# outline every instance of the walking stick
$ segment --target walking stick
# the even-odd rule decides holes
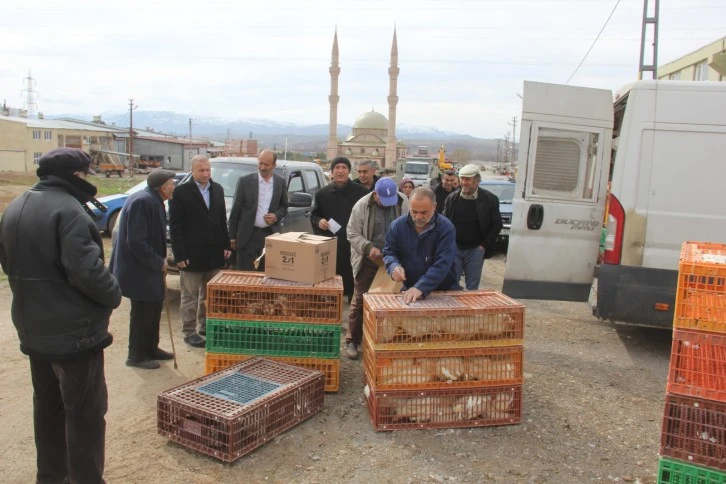
[[[165,310],[167,317],[171,343],[173,356],[174,365],[174,369],[178,369],[177,362],[175,347],[173,336],[173,332],[168,302],[167,293],[166,274],[164,274],[164,300]]]

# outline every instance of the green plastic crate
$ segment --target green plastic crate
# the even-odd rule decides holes
[[[206,328],[206,351],[212,353],[242,354],[297,357],[339,358],[340,352],[341,326],[337,325],[319,325],[276,322],[243,321],[233,320],[207,319]]]
[[[726,484],[726,473],[721,472],[713,469],[689,464],[685,462],[663,458],[659,460],[658,484]]]

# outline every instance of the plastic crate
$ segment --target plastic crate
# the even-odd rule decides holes
[[[341,277],[337,276],[313,285],[268,278],[259,272],[221,271],[207,284],[207,317],[215,318],[260,321],[277,321],[322,324],[339,324],[342,319],[343,297],[343,286]]]
[[[522,399],[522,386],[464,388],[459,389],[375,391],[367,385],[364,390],[367,405],[372,425],[376,431],[385,431],[409,429],[452,428],[465,428],[516,424],[521,421]]]
[[[674,318],[674,326],[679,328],[694,329],[726,333],[726,245],[709,243],[693,242],[684,242],[681,252]]]
[[[365,336],[375,350],[436,349],[471,347],[478,347],[484,344],[492,346],[511,346],[521,344],[524,336],[524,305],[496,291],[451,291],[431,294],[426,298],[407,305],[403,301],[403,297],[395,294],[364,294],[364,330]]]
[[[685,462],[662,458],[659,461],[658,477],[657,484],[726,484],[726,473],[719,472],[715,470],[689,464]]]
[[[660,448],[660,455],[719,469],[726,470],[726,404],[719,402],[671,394],[667,394],[665,405]]]
[[[220,320],[208,318],[206,324],[206,350],[211,353],[221,353],[299,357],[339,358],[341,329],[340,325],[320,325],[293,323],[246,321]]]
[[[726,335],[680,330],[676,329],[673,333],[673,340],[667,387],[667,392],[719,401],[726,402]]]
[[[325,392],[337,392],[339,389],[340,375],[340,359],[306,358],[297,358],[266,356],[267,359],[314,370],[322,372],[325,376]],[[211,353],[206,353],[205,358],[205,374],[210,374],[227,368],[235,364],[249,359],[255,357],[252,355],[242,355]]]
[[[523,357],[523,349],[522,345],[510,347],[488,347],[435,350],[382,351],[373,349],[368,342],[363,342],[363,362],[368,384],[377,391],[388,390],[452,388],[464,388],[490,386],[519,385],[523,383],[522,361]]]
[[[227,462],[233,462],[277,435],[308,418],[322,409],[324,396],[324,375],[319,372],[260,358],[255,358],[226,369],[160,393],[157,400],[157,429],[159,433],[184,446]]]

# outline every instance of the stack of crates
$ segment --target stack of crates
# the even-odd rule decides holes
[[[476,427],[520,423],[522,407],[524,306],[500,293],[492,291],[453,291],[432,294],[409,305],[404,304],[401,294],[364,294],[364,332],[363,355],[366,400],[372,424],[376,431],[422,428]]]
[[[268,278],[259,272],[221,271],[207,285],[206,357],[205,362],[206,375],[215,372],[255,356],[262,356],[277,361],[320,371],[325,374],[325,392],[338,392],[340,377],[340,338],[343,302],[343,280],[338,276],[313,285]]]
[[[260,358],[254,358],[211,375],[206,376],[158,394],[157,403],[157,429],[159,433],[184,446],[227,462],[233,462],[288,429],[322,410],[324,398],[324,376],[319,372]]]
[[[681,252],[674,318],[674,328],[660,449],[659,484],[688,483],[726,484],[726,245],[685,241]]]

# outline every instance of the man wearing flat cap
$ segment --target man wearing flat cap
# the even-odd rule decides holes
[[[123,295],[131,300],[129,343],[127,366],[145,369],[155,369],[160,367],[158,360],[168,360],[173,358],[172,354],[159,348],[159,328],[162,309],[165,296],[165,285],[164,280],[167,268],[166,255],[166,213],[163,201],[171,199],[175,187],[173,171],[158,169],[151,172],[147,178],[148,187],[129,196],[121,210],[118,236],[113,247],[110,269],[118,279]]]
[[[37,482],[72,482],[103,483],[105,436],[105,416],[108,398],[104,372],[104,349],[112,343],[112,337],[108,330],[110,314],[122,301],[118,282],[105,266],[102,240],[85,204],[89,202],[101,207],[95,199],[96,188],[85,179],[91,171],[91,157],[79,149],[59,148],[40,156],[37,172],[39,182],[10,203],[0,221],[0,263],[9,280],[13,295],[11,315],[18,334],[21,352],[28,355],[33,388],[33,410],[36,450]]]
[[[479,187],[480,177],[480,167],[475,164],[468,164],[459,171],[461,187],[446,198],[443,214],[453,223],[456,231],[457,254],[455,261],[456,279],[460,280],[462,273],[465,277],[465,286],[467,290],[475,290],[479,288],[486,250],[492,250],[503,225],[500,212],[498,197],[492,193]]]
[[[355,203],[370,192],[362,185],[351,182],[349,177],[351,168],[351,164],[348,158],[340,156],[333,159],[330,165],[332,182],[316,192],[314,198],[314,206],[311,212],[310,217],[313,231],[316,235],[335,236],[337,240],[336,274],[341,275],[344,286],[344,294],[348,295],[350,301],[354,292],[354,280],[351,262],[351,247],[347,237],[346,229]]]

